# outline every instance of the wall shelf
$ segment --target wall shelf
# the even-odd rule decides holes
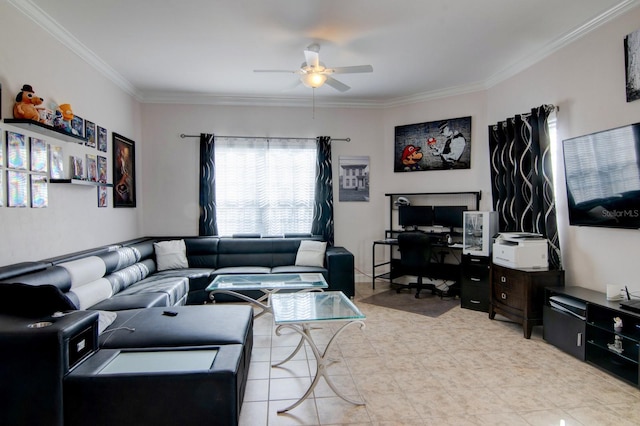
[[[106,183],[90,181],[77,179],[50,179],[50,183],[55,184],[70,184],[74,185],[94,187],[98,186],[113,187],[113,183]]]
[[[26,130],[42,134],[42,135],[69,142],[80,144],[84,144],[88,139],[82,136],[70,134],[64,131],[42,123],[31,120],[23,119],[11,119],[5,118],[4,122]]]

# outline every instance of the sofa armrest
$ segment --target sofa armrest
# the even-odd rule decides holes
[[[354,255],[344,247],[337,247],[333,246],[327,248],[325,256],[326,265],[328,270],[329,280],[328,284],[330,290],[342,291],[345,295],[352,299],[355,295]]]

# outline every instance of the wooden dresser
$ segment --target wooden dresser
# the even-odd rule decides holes
[[[558,270],[543,271],[539,270],[518,270],[492,264],[490,276],[490,295],[489,318],[494,320],[496,313],[523,325],[524,337],[529,339],[534,325],[542,325],[545,287],[564,286],[564,271]]]

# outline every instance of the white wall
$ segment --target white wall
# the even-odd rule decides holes
[[[24,83],[32,85],[38,96],[45,98],[45,102],[70,103],[75,113],[109,130],[109,145],[112,130],[140,142],[140,107],[138,103],[80,58],[62,45],[12,6],[0,0],[0,63],[0,83],[2,87],[2,118],[11,118],[14,99]],[[42,209],[0,207],[0,265],[29,260],[35,260],[139,237],[139,209],[97,208],[97,192],[96,188],[49,184],[49,207]],[[40,137],[53,144],[62,145],[65,158],[70,155],[103,154],[94,149],[86,148],[76,144],[62,142],[1,123],[2,134],[1,141],[5,144],[4,131],[11,130],[30,136]],[[142,143],[137,143],[138,155],[143,154]],[[111,174],[111,148],[107,154]],[[113,204],[109,190],[109,205]]]
[[[488,90],[487,116],[492,123],[518,112],[526,112],[530,107],[545,103],[555,104],[560,107],[557,120],[559,141],[573,137],[640,121],[640,101],[626,103],[623,39],[626,35],[640,28],[640,7],[636,8],[578,40],[511,79]],[[559,166],[556,174],[559,230],[561,230],[561,245],[567,285],[576,285],[604,291],[606,284],[628,285],[631,290],[640,291],[640,266],[637,255],[640,250],[640,231],[601,228],[569,226],[561,146],[559,142],[556,154]]]
[[[314,120],[311,108],[139,104],[5,2],[0,2],[0,34],[3,40],[11,40],[15,34],[31,34],[21,40],[20,45],[0,44],[0,82],[3,86],[2,117],[10,117],[15,92],[25,83],[32,84],[40,96],[61,102],[69,101],[77,113],[136,141],[138,200],[138,209],[97,209],[95,190],[50,185],[50,207],[42,210],[0,208],[1,265],[51,256],[144,235],[197,235],[198,205],[198,139],[180,139],[180,133],[197,134],[204,132],[226,135],[313,137],[320,135],[352,139],[351,143],[337,142],[332,145],[335,165],[341,155],[368,155],[371,161],[370,202],[339,202],[336,184],[335,201],[336,243],[354,252],[358,270],[371,274],[371,241],[382,237],[388,225],[386,192],[482,191],[481,209],[491,209],[487,131],[488,124],[544,103],[559,105],[558,128],[560,140],[637,121],[640,116],[640,101],[626,103],[624,91],[624,36],[640,27],[640,8],[636,8],[569,45],[517,75],[482,92],[383,109],[349,108],[316,108]],[[638,231],[568,227],[563,174],[558,172],[558,217],[567,283],[602,290],[610,283],[626,284],[640,291],[640,282],[634,282],[640,265],[634,261],[640,244]],[[393,173],[394,126],[470,115],[473,121],[471,170]],[[336,167],[333,181],[338,182],[339,174]]]

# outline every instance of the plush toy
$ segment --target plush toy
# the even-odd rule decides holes
[[[19,119],[27,119],[36,121],[40,121],[40,116],[39,112],[35,107],[43,103],[43,99],[34,95],[34,91],[31,85],[25,84],[16,97],[16,101],[13,112],[14,118]]]

